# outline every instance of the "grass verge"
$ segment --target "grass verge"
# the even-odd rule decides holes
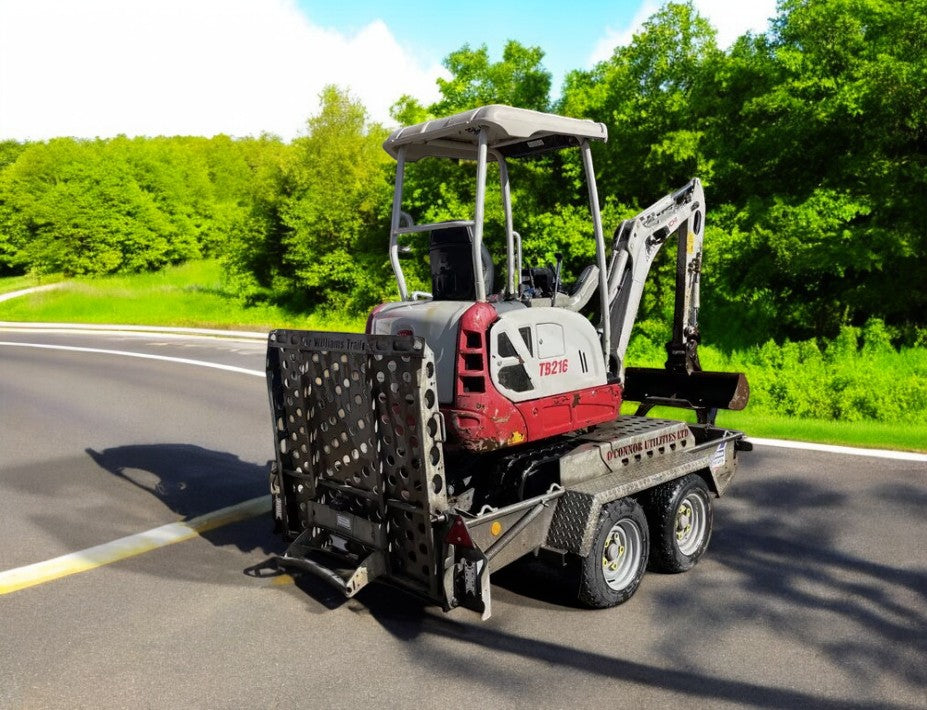
[[[32,294],[0,303],[0,319],[8,321],[170,326],[263,331],[279,327],[331,330],[363,331],[364,318],[344,318],[296,314],[274,306],[265,305],[246,307],[225,290],[221,267],[216,261],[201,261],[168,268],[155,273],[70,280],[55,290]]]
[[[749,406],[743,411],[719,411],[717,418],[718,426],[745,432],[750,437],[770,438],[866,448],[900,450],[927,453],[927,424],[917,423],[902,425],[896,423],[872,421],[861,421],[851,422],[790,417],[752,411]],[[648,416],[696,422],[694,411],[669,407],[653,407]],[[637,407],[637,403],[625,402],[622,407],[622,414],[633,414]]]
[[[17,321],[168,326],[263,331],[279,327],[362,332],[365,318],[346,318],[331,314],[320,316],[293,313],[274,306],[246,307],[225,290],[221,267],[216,261],[200,261],[169,268],[156,273],[68,281],[58,289],[28,295],[0,303],[0,320]],[[745,412],[720,412],[718,425],[744,431],[749,435],[863,447],[927,451],[927,423],[898,423],[871,421],[850,422],[781,416],[750,406]],[[0,294],[40,285],[33,276],[0,278]],[[694,421],[694,413],[672,408],[654,408],[652,416]],[[742,369],[735,363],[724,362],[722,369]],[[632,414],[636,405],[628,405],[622,410]],[[42,279],[46,284],[55,279]]]

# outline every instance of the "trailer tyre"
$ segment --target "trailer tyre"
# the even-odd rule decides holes
[[[579,599],[582,603],[594,608],[605,608],[615,606],[626,601],[636,592],[647,566],[649,547],[649,534],[647,521],[643,509],[633,498],[623,498],[604,506],[601,513],[592,550],[589,555],[581,560]]]
[[[696,564],[707,548],[712,529],[713,515],[709,489],[703,478],[696,474],[691,474],[656,487],[643,501],[649,525],[652,543],[650,570],[666,573],[679,573],[689,570]]]

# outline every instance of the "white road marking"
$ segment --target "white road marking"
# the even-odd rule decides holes
[[[861,456],[927,463],[927,454],[889,450],[861,448],[784,440],[759,438],[748,436],[747,440],[757,445],[806,450],[818,451],[843,455]]]
[[[267,341],[267,332],[176,327],[172,326],[145,326],[106,324],[90,324],[0,321],[0,330],[35,332],[44,333],[48,332],[69,333],[119,334],[134,336],[143,336],[155,334],[178,338],[195,336],[226,340],[237,339],[251,341]]]
[[[210,530],[270,512],[271,498],[267,495],[224,508],[184,522],[176,522],[79,551],[29,565],[0,572],[0,595],[6,594],[106,565],[176,543],[188,540]]]
[[[262,371],[192,359],[127,351],[94,348],[4,341],[0,341],[0,346],[20,347],[29,348],[54,350],[111,355],[157,360],[189,365],[205,367],[265,378],[266,374]]]

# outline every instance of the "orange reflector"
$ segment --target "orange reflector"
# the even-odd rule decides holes
[[[499,521],[495,521],[491,524],[490,531],[493,536],[497,536],[501,533],[502,529],[502,525]]]
[[[462,547],[473,548],[474,544],[464,521],[462,517],[456,516],[445,538],[445,543]]]

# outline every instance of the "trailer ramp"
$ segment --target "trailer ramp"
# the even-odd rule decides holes
[[[422,338],[285,330],[275,330],[269,334],[266,366],[276,445],[276,465],[272,477],[276,518],[293,544],[277,559],[280,565],[314,573],[351,596],[373,579],[383,577],[438,601],[443,598],[442,568],[432,522],[447,510],[443,447],[444,429],[438,408],[434,356]]]

